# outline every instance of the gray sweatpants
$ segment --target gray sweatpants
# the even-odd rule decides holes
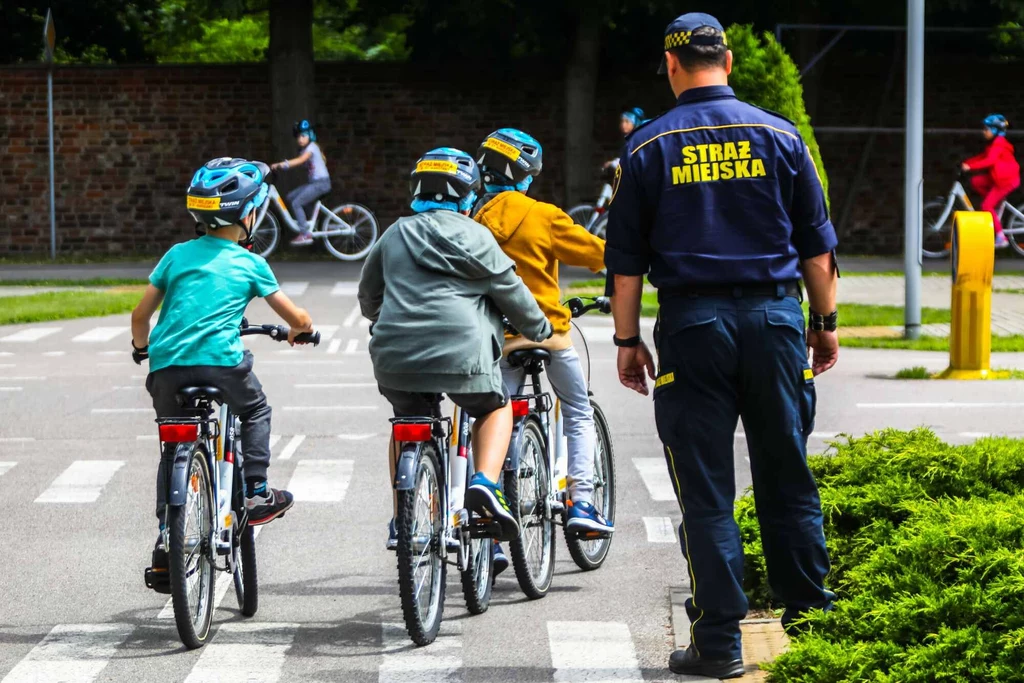
[[[578,353],[574,347],[561,350],[550,351],[551,360],[547,367],[546,374],[553,391],[561,403],[561,409],[564,422],[563,430],[567,439],[568,461],[567,485],[573,502],[592,502],[594,466],[596,443],[596,430],[587,385]],[[511,394],[517,394],[524,380],[524,369],[511,367],[503,358],[501,368],[506,386]]]
[[[185,414],[175,398],[179,389],[190,386],[213,386],[220,389],[222,397],[233,413],[240,417],[244,454],[243,469],[245,478],[265,478],[270,460],[271,409],[258,379],[252,372],[253,357],[250,351],[246,350],[240,363],[233,367],[211,366],[170,366],[149,374],[145,383],[158,418],[181,416]],[[174,455],[174,446],[163,450],[157,478],[157,515],[162,521],[166,504],[167,482]]]
[[[332,186],[329,178],[313,181],[295,188],[289,192],[286,198],[289,205],[302,233],[311,232],[312,228],[308,224],[305,211],[306,207],[314,203],[317,199],[330,192]]]

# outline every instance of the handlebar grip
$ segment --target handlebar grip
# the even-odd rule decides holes
[[[319,345],[321,338],[320,332],[311,332],[307,333],[302,333],[296,336],[294,340],[297,343],[311,343],[314,347]],[[286,332],[285,338],[287,338],[287,334]]]
[[[597,298],[595,302],[598,306],[599,311],[604,314],[611,314],[611,307],[610,298],[601,296]]]
[[[581,316],[585,311],[585,306],[581,298],[575,297],[566,301],[566,305],[569,309],[573,318]]]

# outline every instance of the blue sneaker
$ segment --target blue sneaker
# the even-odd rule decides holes
[[[393,518],[388,524],[388,538],[386,542],[386,550],[393,551],[397,549],[398,536],[397,527]]]
[[[611,521],[605,519],[601,513],[589,502],[572,502],[570,499],[568,509],[568,520],[566,524],[567,530],[582,533],[595,532],[605,535],[611,535],[614,531],[614,527]]]
[[[479,518],[491,519],[498,525],[500,530],[496,540],[503,541],[511,541],[519,536],[520,530],[518,522],[510,510],[504,495],[499,486],[478,471],[470,481],[465,500],[467,508],[476,514]]]
[[[495,578],[508,568],[509,564],[508,558],[501,547],[500,543],[496,542],[493,545],[493,575]]]

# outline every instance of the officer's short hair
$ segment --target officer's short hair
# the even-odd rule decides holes
[[[669,50],[678,60],[682,68],[689,72],[699,71],[712,68],[725,68],[727,47],[723,44],[711,45],[696,45],[690,44],[673,48]],[[693,31],[692,36],[709,35],[713,36],[720,34],[714,27],[704,26]]]

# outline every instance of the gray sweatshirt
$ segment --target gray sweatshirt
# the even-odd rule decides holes
[[[369,349],[377,382],[386,388],[425,393],[473,393],[502,391],[502,378],[498,365],[503,347],[502,313],[527,338],[539,342],[551,336],[551,326],[522,280],[515,273],[513,261],[503,253],[490,231],[469,218],[451,211],[435,210],[400,219],[385,232],[367,256],[361,275],[358,296],[362,314],[375,323]]]

